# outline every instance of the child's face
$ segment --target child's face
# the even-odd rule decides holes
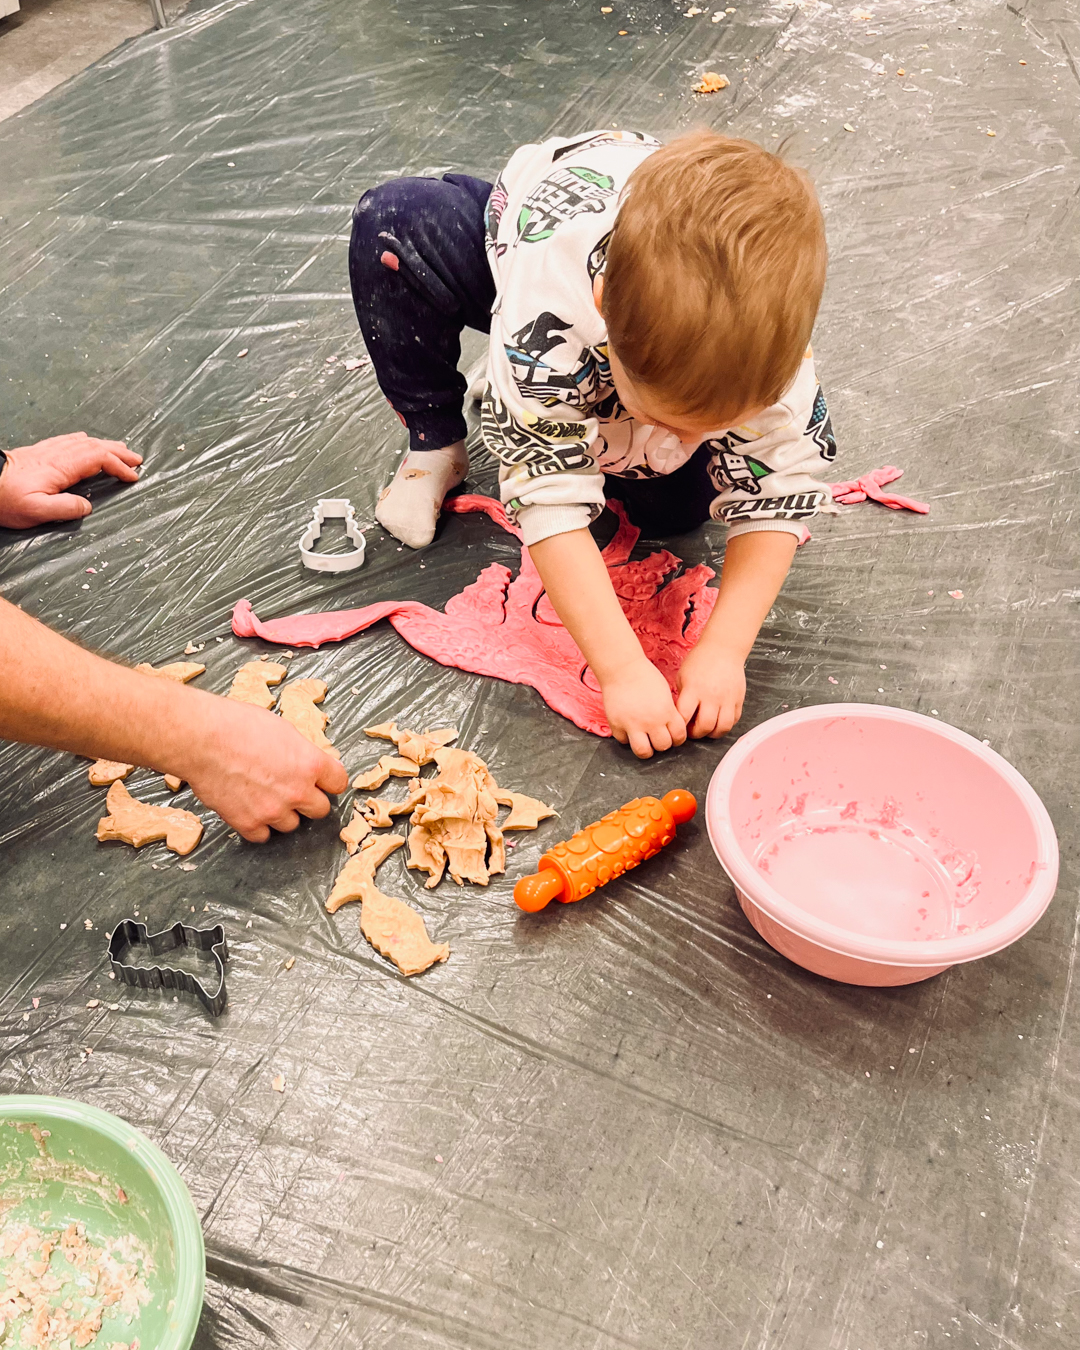
[[[669,432],[683,442],[696,445],[708,435],[746,422],[764,409],[759,408],[749,409],[730,419],[724,427],[718,426],[714,420],[682,413],[666,405],[663,399],[647,388],[635,385],[609,344],[608,352],[613,382],[620,401],[628,413],[637,420]],[[594,299],[597,309],[601,309],[603,278],[599,275],[594,281]]]

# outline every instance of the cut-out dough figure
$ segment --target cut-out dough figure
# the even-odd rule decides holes
[[[431,943],[421,916],[403,902],[380,892],[374,882],[375,871],[389,855],[405,844],[404,838],[397,835],[386,835],[371,839],[342,867],[325,907],[332,913],[350,901],[361,900],[360,928],[365,938],[383,955],[392,961],[404,975],[418,974],[436,962],[445,961],[449,954],[449,945]]]
[[[230,699],[254,705],[268,710],[272,708],[276,698],[268,686],[276,686],[287,676],[287,667],[278,663],[253,661],[245,664],[237,671],[227,695]]]
[[[140,663],[134,668],[141,673],[172,680],[179,683],[187,683],[205,671],[205,665],[194,662],[175,662],[156,668],[148,663]]]
[[[189,854],[199,842],[203,829],[201,820],[193,813],[175,808],[156,806],[142,802],[131,796],[122,781],[117,780],[110,787],[106,800],[109,815],[98,821],[97,837],[100,841],[119,840],[137,847],[163,839],[170,850],[182,856]]]
[[[319,749],[337,758],[342,758],[323,732],[329,718],[318,706],[326,696],[327,684],[319,679],[309,678],[292,681],[283,688],[278,701],[278,710],[283,719],[291,723],[302,735]]]

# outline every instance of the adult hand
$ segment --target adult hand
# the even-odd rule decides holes
[[[686,723],[677,710],[666,679],[652,663],[644,658],[629,669],[607,679],[602,686],[604,705],[613,736],[623,744],[628,744],[639,758],[648,759],[657,751],[663,751],[686,742]]]
[[[741,717],[746,687],[743,662],[736,656],[713,650],[702,642],[687,654],[676,678],[677,695],[676,705],[679,715],[685,720],[692,738],[717,738],[725,735]]]
[[[103,472],[125,482],[138,481],[137,467],[143,458],[121,442],[100,440],[80,432],[50,438],[29,446],[19,447],[6,452],[6,462],[0,471],[0,526],[13,529],[28,528],[42,523],[78,519],[91,513],[92,507],[86,498],[66,491],[75,483]]]
[[[200,717],[189,729],[189,749],[176,773],[185,778],[195,795],[249,842],[266,842],[272,829],[285,832],[298,828],[300,815],[316,819],[327,816],[331,805],[325,793],[340,793],[348,787],[348,775],[341,762],[313,746],[294,727],[268,711],[235,701],[216,697],[200,700]]]

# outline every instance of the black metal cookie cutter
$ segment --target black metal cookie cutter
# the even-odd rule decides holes
[[[176,989],[195,995],[211,1015],[218,1016],[226,1006],[225,964],[229,958],[224,928],[221,924],[209,929],[196,929],[179,922],[160,932],[151,934],[144,923],[129,919],[121,922],[113,931],[109,941],[108,954],[112,970],[118,980],[131,985],[149,989],[162,988]],[[126,950],[137,946],[146,947],[154,957],[186,946],[211,953],[216,962],[219,978],[217,991],[212,995],[197,977],[185,971],[165,966],[142,966],[125,963],[120,959]]]

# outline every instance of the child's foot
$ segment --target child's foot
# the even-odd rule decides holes
[[[381,493],[375,512],[376,520],[394,536],[411,548],[421,548],[432,541],[444,499],[448,491],[462,482],[468,472],[468,459],[463,440],[442,449],[407,452],[390,484]]]

